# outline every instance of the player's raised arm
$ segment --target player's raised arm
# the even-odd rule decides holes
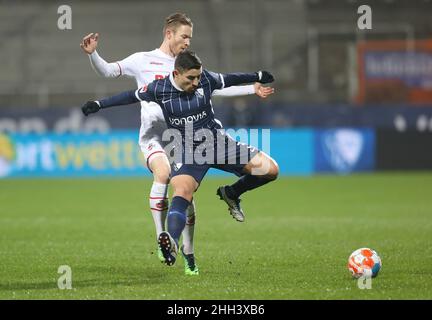
[[[133,54],[126,58],[118,62],[113,62],[109,63],[99,56],[98,52],[96,51],[98,43],[99,35],[98,33],[91,33],[82,39],[80,46],[85,53],[88,54],[90,61],[92,67],[98,75],[109,78],[116,77],[123,75],[133,77],[135,76],[134,69],[137,54]]]
[[[98,112],[101,109],[107,108],[115,106],[127,105],[143,101],[155,101],[155,94],[149,94],[146,87],[135,90],[128,91],[103,99],[95,101],[89,101],[84,104],[81,109],[84,115],[88,116],[89,114]]]
[[[105,77],[117,77],[121,75],[120,66],[116,63],[107,63],[104,59],[100,57],[96,50],[98,44],[99,34],[97,33],[90,33],[82,39],[80,46],[85,53],[88,54],[90,61],[92,67],[98,75]]]

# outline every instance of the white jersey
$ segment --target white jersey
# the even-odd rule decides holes
[[[164,78],[170,74],[174,69],[175,58],[166,54],[159,49],[147,52],[141,52],[135,53],[117,63],[119,67],[120,75],[123,75],[135,78],[138,88],[142,88],[155,80]],[[164,126],[165,122],[162,111],[159,105],[154,102],[149,102],[143,101],[141,104],[141,121],[140,136],[143,137],[147,135],[149,130],[157,124],[157,127]]]
[[[91,64],[94,70],[100,75],[106,77],[114,77],[125,76],[134,78],[139,89],[158,79],[161,79],[169,75],[174,69],[175,58],[166,54],[159,49],[156,49],[152,51],[135,53],[120,61],[113,63],[108,63],[98,55],[97,50],[89,55]],[[139,144],[148,164],[149,160],[152,155],[163,151],[162,134],[167,127],[160,106],[154,102],[141,101],[141,123],[139,139]],[[243,86],[235,86],[219,90],[214,90],[213,95],[227,96],[235,96],[253,94],[255,90],[253,85],[247,85]]]
[[[141,52],[135,53],[117,63],[119,66],[120,75],[124,75],[135,78],[137,85],[139,88],[149,84],[155,80],[164,78],[170,74],[174,69],[175,58],[166,54],[159,49],[147,52]]]

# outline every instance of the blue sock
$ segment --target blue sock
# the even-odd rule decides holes
[[[246,192],[247,191],[252,190],[265,184],[271,181],[273,181],[272,180],[262,176],[257,176],[248,174],[243,176],[239,179],[239,180],[230,186],[229,185],[226,189],[227,194],[229,198],[234,199],[238,198],[242,194]]]
[[[186,210],[191,203],[184,198],[179,196],[174,196],[171,202],[171,206],[168,213],[167,220],[168,231],[173,238],[176,242],[178,247],[178,242],[186,223]]]

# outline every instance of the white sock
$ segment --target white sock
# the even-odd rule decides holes
[[[158,237],[161,232],[165,230],[165,224],[168,208],[168,202],[167,193],[168,185],[156,182],[153,183],[150,194],[149,200],[150,208],[153,218],[155,224],[156,232],[156,237]]]
[[[186,225],[182,233],[183,241],[183,246],[184,246],[183,250],[185,254],[193,254],[194,252],[194,246],[193,241],[194,237],[195,217],[195,204],[193,199],[192,198],[192,202],[187,209]]]

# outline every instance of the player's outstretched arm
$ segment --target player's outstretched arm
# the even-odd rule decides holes
[[[221,74],[222,80],[222,88],[227,87],[248,83],[258,82],[262,84],[270,83],[274,81],[274,77],[270,72],[266,71],[260,71],[253,73],[239,73]]]
[[[233,86],[228,88],[224,88],[220,90],[214,90],[212,94],[213,96],[217,96],[232,97],[237,96],[250,95],[255,93],[255,90],[253,85],[244,85],[242,86]]]
[[[85,53],[89,55],[90,62],[92,67],[98,75],[105,77],[117,77],[121,75],[121,69],[119,63],[107,63],[104,59],[100,57],[96,50],[98,43],[99,33],[90,33],[82,39],[80,46]]]
[[[115,95],[101,100],[93,101],[89,101],[84,104],[81,109],[84,115],[87,116],[92,113],[96,113],[101,109],[116,106],[132,104],[141,101],[137,98],[135,90],[132,90]]]
[[[236,86],[232,86],[228,88],[225,88],[221,90],[214,90],[213,93],[214,96],[223,96],[227,97],[240,96],[255,94],[259,97],[266,98],[270,95],[274,93],[274,88],[262,85],[262,84],[257,82],[253,85]]]

